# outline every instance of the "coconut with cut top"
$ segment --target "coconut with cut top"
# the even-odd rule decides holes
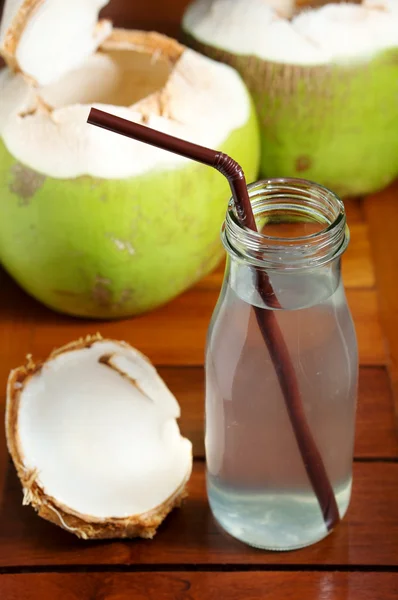
[[[0,49],[9,66],[0,73],[0,261],[24,289],[47,305],[59,311],[82,316],[112,318],[140,313],[167,302],[216,266],[222,254],[219,233],[230,192],[224,177],[212,169],[172,154],[90,126],[86,122],[91,106],[233,155],[244,166],[248,180],[256,179],[259,157],[259,141],[257,121],[251,99],[239,75],[230,67],[217,63],[158,33],[112,29],[108,21],[97,21],[98,10],[105,2],[98,0],[33,0],[7,1],[0,37]]]
[[[40,516],[83,538],[143,537],[151,538],[167,514],[182,501],[192,468],[192,444],[180,435],[176,420],[180,415],[180,405],[145,356],[124,342],[103,339],[97,335],[66,345],[53,352],[45,362],[35,364],[29,356],[28,364],[12,371],[8,380],[6,419],[7,444],[23,488],[23,503],[32,505]]]
[[[323,0],[196,0],[188,7],[183,20],[183,28],[191,45],[208,55],[234,66],[244,78],[254,98],[260,122],[262,150],[261,174],[267,177],[294,176],[314,180],[331,188],[342,195],[366,194],[383,187],[398,176],[398,0],[369,0],[331,3]]]

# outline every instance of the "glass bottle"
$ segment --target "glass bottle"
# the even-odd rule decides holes
[[[264,311],[271,311],[286,345],[296,379],[303,414],[334,494],[337,516],[343,517],[348,508],[351,490],[358,365],[356,336],[341,277],[341,257],[348,244],[349,238],[343,202],[329,190],[311,182],[294,179],[277,179],[258,182],[248,187],[259,233],[241,228],[231,200],[222,232],[222,240],[227,252],[227,261],[223,285],[209,328],[206,353],[206,431],[205,435],[208,497],[213,514],[222,527],[233,536],[248,544],[265,549],[285,550],[303,547],[322,539],[329,531],[306,466],[307,459],[300,450],[298,435],[293,426],[277,372],[279,366],[272,359],[259,327],[258,317]],[[269,278],[273,294],[259,294],[259,282],[264,275]]]

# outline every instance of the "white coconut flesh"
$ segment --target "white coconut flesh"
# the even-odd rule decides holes
[[[296,2],[288,0],[279,3],[275,0],[196,0],[187,10],[184,16],[183,26],[185,30],[202,43],[221,48],[235,54],[256,56],[264,60],[295,65],[318,65],[355,60],[365,60],[386,49],[398,47],[398,0],[363,0],[362,4],[352,3],[330,3],[318,8],[309,9],[297,12]]]
[[[86,123],[90,108],[94,106],[126,118],[203,145],[218,147],[237,129],[246,124],[250,114],[250,99],[238,74],[231,68],[211,60],[162,35],[140,32],[115,30],[98,53],[85,59],[79,67],[65,74],[57,82],[34,90],[20,74],[5,70],[0,76],[0,134],[10,153],[22,163],[38,172],[57,178],[72,178],[84,175],[107,178],[124,178],[140,175],[152,170],[169,170],[184,167],[187,163],[187,159],[90,126]]]
[[[179,404],[148,360],[132,347],[120,342],[98,340],[92,343],[63,348],[33,373],[21,379],[20,372],[11,373],[8,393],[7,420],[8,443],[23,483],[28,501],[33,481],[44,494],[43,502],[50,498],[55,509],[60,508],[64,514],[81,515],[88,522],[141,515],[153,511],[181,491],[190,475],[192,463],[191,443],[180,435],[176,420],[180,415]]]
[[[81,63],[82,59],[92,54],[111,32],[112,27],[110,22],[106,20],[98,21],[98,12],[108,2],[105,0],[8,0],[5,5],[4,13],[0,29],[0,49],[9,63],[41,85],[57,80],[59,76]]]

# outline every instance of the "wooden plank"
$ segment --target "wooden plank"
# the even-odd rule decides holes
[[[359,354],[359,360],[361,365],[385,365],[387,358],[384,337],[381,328],[378,311],[377,297],[375,291],[369,290],[353,290],[347,289],[347,298],[353,317],[355,324],[358,342]]]
[[[389,458],[398,457],[398,436],[395,428],[393,404],[387,372],[384,368],[377,367],[373,368],[361,367],[359,375],[359,393],[357,414],[355,458]],[[159,367],[159,373],[178,399],[181,407],[180,429],[182,433],[193,442],[193,453],[196,458],[204,458],[204,374],[203,367]],[[4,474],[7,457],[4,444],[2,444],[0,454],[0,479]]]
[[[398,416],[398,305],[397,301],[398,293],[398,237],[397,233],[398,213],[398,182],[384,191],[369,197],[364,201],[375,268],[381,319],[389,350],[389,365],[396,406],[396,412]]]
[[[10,575],[2,575],[0,579],[0,595],[6,600],[88,600],[100,598],[112,600],[153,600],[157,599],[168,600],[214,600],[214,598],[224,598],[228,600],[255,600],[259,599],[280,600],[396,600],[396,591],[398,587],[398,575],[394,573],[290,572],[181,572],[155,573],[107,573],[61,574],[57,573]]]
[[[346,288],[372,288],[375,284],[375,278],[374,269],[371,256],[370,247],[369,236],[366,224],[362,223],[355,223],[350,226],[350,242],[347,250],[342,260],[342,269],[344,284]]]
[[[353,197],[349,198],[343,198],[346,214],[348,224],[350,228],[355,223],[365,222],[365,219],[363,209],[363,203],[361,198],[357,197]]]
[[[101,16],[111,18],[116,26],[129,28],[154,30],[178,37],[180,34],[180,25],[185,7],[189,4],[189,0],[174,0],[166,3],[159,0],[146,0],[146,2],[125,2],[125,0],[114,0],[101,11]]]
[[[190,484],[190,494],[182,508],[173,512],[161,527],[154,540],[143,540],[94,543],[81,540],[37,517],[32,508],[21,506],[22,493],[13,468],[9,471],[0,516],[0,567],[80,565],[134,565],[135,570],[141,565],[223,565],[227,564],[282,565],[302,565],[321,564],[327,566],[345,565],[349,567],[379,565],[385,567],[398,566],[398,463],[355,463],[354,468],[354,485],[351,506],[346,517],[333,534],[317,544],[301,550],[292,552],[262,552],[240,543],[224,533],[214,521],[210,513],[205,493],[204,464],[200,462],[195,464]]]
[[[23,316],[23,304],[20,304],[21,311],[16,311],[10,314],[8,311],[4,311],[4,308],[14,305],[16,300],[20,299],[24,300],[26,296],[5,274],[0,265],[0,409],[4,409],[4,397],[7,377],[11,368],[15,366],[26,353],[26,349],[32,342],[33,327],[26,327]],[[5,442],[5,434],[4,427],[0,426],[0,491],[3,487],[6,461]]]
[[[391,458],[398,457],[398,436],[395,429],[393,403],[386,369],[377,367],[373,368],[361,367],[359,377],[359,393],[357,414],[355,458]],[[179,401],[181,408],[180,428],[183,435],[192,441],[194,457],[203,459],[205,454],[204,443],[204,373],[202,367],[160,367],[159,372]],[[0,450],[0,477],[4,476],[7,456],[5,447],[3,443]]]
[[[359,378],[359,393],[357,415],[355,456],[359,458],[387,458],[398,457],[398,435],[395,430],[393,405],[387,372],[384,368],[361,368]],[[159,372],[178,399],[181,409],[180,427],[183,434],[193,442],[193,453],[196,458],[204,458],[204,375],[202,367],[160,367]]]
[[[205,453],[204,444],[204,409],[205,411],[204,371],[203,367],[161,367],[158,369],[160,374],[179,402],[181,407],[181,416],[179,420],[179,424],[182,434],[192,442],[193,450],[193,454],[195,458],[204,458]]]
[[[359,378],[359,389],[357,413],[355,457],[359,458],[370,457],[376,458],[398,457],[398,433],[395,426],[393,401],[387,373],[385,368],[361,368]]]
[[[105,336],[129,341],[149,357],[157,365],[203,365],[206,332],[218,297],[219,290],[200,286],[195,287],[160,309],[132,319],[106,322],[71,318],[66,316],[58,315],[27,296],[13,283],[7,275],[0,271],[0,340],[5,360],[0,366],[0,377],[4,379],[9,369],[24,360],[24,355],[30,352],[37,358],[44,358],[52,349],[76,338],[99,331]],[[360,362],[365,365],[383,365],[386,361],[386,354],[383,337],[378,317],[377,297],[375,291],[348,289],[347,296],[356,326],[359,346]],[[10,334],[10,322],[15,329],[17,338],[13,343],[18,345],[19,352],[10,352],[4,342],[5,336]]]

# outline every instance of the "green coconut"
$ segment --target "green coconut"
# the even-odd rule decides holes
[[[398,174],[398,4],[393,0],[365,0],[360,6],[356,3],[328,5],[299,12],[297,5],[312,3],[289,0],[236,0],[232,6],[225,0],[198,0],[189,6],[183,20],[183,27],[188,39],[188,43],[205,54],[233,66],[241,74],[253,96],[260,121],[261,139],[261,174],[265,177],[302,177],[316,181],[343,195],[355,195],[373,192],[389,184]]]
[[[162,35],[146,32],[113,30],[95,53],[86,51],[81,63],[69,70],[65,67],[55,77],[55,68],[40,69],[40,62],[30,66],[28,75],[19,73],[30,54],[23,54],[0,73],[0,260],[4,267],[28,293],[55,310],[74,315],[103,318],[114,318],[141,313],[167,302],[209,272],[219,261],[222,251],[219,235],[230,191],[226,180],[217,171],[165,152],[90,126],[86,122],[91,105],[118,115],[223,151],[234,156],[242,165],[249,181],[256,178],[259,160],[258,124],[251,99],[239,75],[231,68],[211,60]],[[25,31],[34,38],[23,42],[31,45],[37,32],[32,25]],[[33,46],[46,43],[42,35]],[[58,3],[58,10],[68,10],[64,3]],[[41,8],[57,4],[38,2]],[[64,22],[58,13],[56,24]],[[33,14],[40,20],[40,11]]]

